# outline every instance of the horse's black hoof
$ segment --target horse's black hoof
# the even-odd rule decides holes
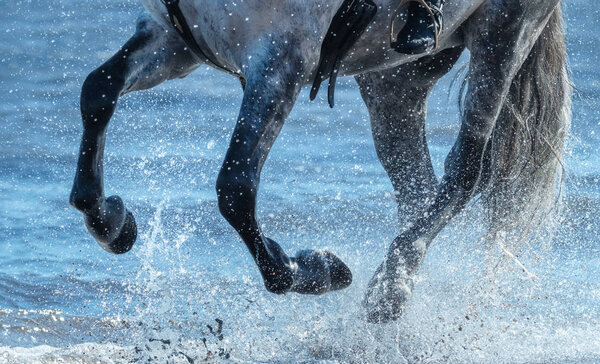
[[[100,244],[105,250],[111,253],[116,254],[122,254],[126,253],[131,250],[137,238],[137,225],[134,218],[133,214],[128,210],[126,210],[126,215],[124,223],[120,233],[118,237],[114,241],[109,244]]]
[[[330,274],[331,282],[331,286],[330,290],[333,291],[339,290],[347,288],[351,284],[353,279],[351,270],[349,268],[343,261],[333,254],[329,252],[325,252],[326,256],[325,258],[329,265]]]
[[[405,295],[397,296],[391,295],[375,302],[364,303],[366,312],[365,318],[368,323],[377,324],[387,323],[398,320],[404,314],[404,306],[407,298]]]
[[[366,311],[366,320],[370,323],[385,323],[399,319],[402,315],[404,311],[405,305],[413,289],[413,282],[412,278],[404,274],[393,278],[388,277],[385,273],[385,267],[382,263],[369,283],[368,288],[363,301],[363,305]]]
[[[102,204],[97,208],[84,213],[84,220],[88,230],[102,248],[107,251],[114,254],[122,254],[128,252],[132,247],[137,237],[137,226],[133,215],[130,211],[126,209],[121,198],[117,196],[111,196],[104,200]]]
[[[352,281],[352,274],[349,268],[338,258],[332,253],[325,251],[304,250],[298,253],[297,257],[293,259],[297,268],[296,273],[291,291],[298,293],[319,295],[328,292],[342,289],[348,287]]]

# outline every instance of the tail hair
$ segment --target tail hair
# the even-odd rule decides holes
[[[559,206],[564,169],[563,158],[566,137],[570,127],[572,86],[569,77],[562,10],[559,4],[550,18],[523,65],[512,82],[509,93],[503,106],[490,140],[483,168],[487,184],[482,190],[482,197],[489,211],[490,233],[510,233],[512,243],[505,255],[515,259],[523,254],[539,229]]]

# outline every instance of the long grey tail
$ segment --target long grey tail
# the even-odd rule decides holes
[[[485,168],[488,184],[481,193],[489,209],[491,221],[491,231],[518,231],[520,241],[527,241],[544,222],[550,211],[557,206],[562,180],[565,139],[569,129],[571,117],[570,111],[572,88],[569,78],[562,11],[559,5],[551,16],[545,28],[512,83],[509,94],[493,132],[487,155]],[[518,245],[512,253],[519,254],[523,247]]]

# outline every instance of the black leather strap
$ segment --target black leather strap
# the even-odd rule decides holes
[[[219,64],[214,53],[210,49],[210,48],[200,33],[195,38],[179,6],[179,0],[161,0],[166,7],[170,21],[177,32],[182,38],[186,45],[199,60],[211,66],[241,78],[241,76],[238,72],[232,71]]]
[[[340,62],[367,28],[377,11],[377,5],[371,0],[345,0],[334,16],[322,44],[319,63],[310,94],[310,99],[314,101],[320,88],[322,81],[329,78],[328,93],[328,101],[331,108],[334,108],[334,97],[335,87],[339,69]]]

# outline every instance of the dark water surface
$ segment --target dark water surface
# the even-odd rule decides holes
[[[140,233],[137,245],[125,256],[111,256],[100,249],[86,231],[80,214],[67,204],[80,136],[79,91],[84,77],[116,51],[133,32],[136,16],[142,9],[138,1],[2,1],[0,16],[0,353],[0,362],[84,362],[91,359],[104,362],[218,360],[277,362],[600,362],[600,108],[600,68],[600,4],[593,1],[569,0],[565,3],[570,61],[576,90],[573,107],[573,126],[566,166],[565,205],[562,223],[550,247],[536,252],[527,264],[535,278],[530,279],[515,266],[490,274],[495,249],[473,242],[482,229],[476,204],[440,234],[421,269],[418,285],[404,319],[384,326],[367,325],[362,319],[360,301],[367,282],[398,230],[391,185],[375,154],[366,110],[353,79],[343,79],[337,92],[337,107],[331,111],[323,98],[310,104],[305,89],[264,167],[258,210],[263,228],[289,252],[305,248],[329,248],[352,267],[356,282],[347,290],[321,297],[275,296],[264,291],[258,272],[243,244],[218,213],[214,184],[242,98],[238,81],[204,67],[184,79],[169,82],[149,91],[127,95],[121,101],[109,129],[105,165],[107,194],[120,194],[136,215]],[[429,138],[436,171],[440,173],[458,127],[457,90],[449,88],[456,71],[445,77],[430,98]]]

